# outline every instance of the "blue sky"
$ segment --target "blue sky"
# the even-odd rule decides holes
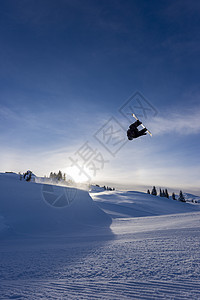
[[[123,1],[117,0],[113,1],[47,0],[23,0],[15,1],[7,0],[0,3],[0,138],[0,163],[1,171],[24,171],[28,169],[41,176],[60,169],[78,178],[76,167],[69,168],[71,162],[70,157],[77,160],[81,147],[88,141],[89,146],[104,158],[107,163],[98,167],[88,170],[93,181],[100,183],[106,182],[137,187],[145,185],[149,186],[153,185],[198,192],[200,185],[200,143],[199,139],[200,129],[200,88],[199,84],[200,48],[199,32],[200,28],[200,3],[196,1],[161,1]],[[125,130],[129,125],[129,121],[120,114],[119,109],[137,91],[156,109],[157,114],[141,118],[153,133],[153,137],[147,136],[127,143],[113,156],[94,136],[113,116]]]

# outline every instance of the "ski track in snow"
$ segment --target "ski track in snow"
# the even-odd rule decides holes
[[[0,248],[1,261],[0,272],[1,285],[0,290],[1,299],[200,299],[200,270],[199,266],[200,258],[200,226],[197,227],[200,213],[189,213],[182,216],[178,215],[170,216],[139,218],[126,220],[122,219],[115,220],[111,228],[115,236],[102,236],[98,239],[87,238],[82,242],[75,238],[72,243],[65,240],[56,243],[52,240],[42,243],[35,241],[33,245],[27,241],[16,240],[15,247],[11,248],[8,240]],[[150,222],[152,227],[148,229]],[[167,228],[171,222],[171,228]],[[160,223],[160,229],[156,228]],[[131,233],[131,227],[135,229]],[[183,225],[181,220],[185,220]]]
[[[179,283],[156,281],[143,282],[131,280],[123,281],[106,281],[97,282],[92,280],[84,282],[84,281],[73,283],[75,282],[55,281],[46,281],[41,284],[41,283],[35,280],[31,284],[31,286],[34,290],[34,295],[30,296],[30,285],[26,282],[21,282],[22,287],[20,288],[27,290],[24,294],[19,291],[19,287],[16,282],[9,282],[6,286],[7,290],[11,288],[14,290],[12,295],[11,295],[4,299],[93,299],[163,299],[198,299],[200,296],[199,288],[194,286],[194,282],[185,284],[183,283]]]

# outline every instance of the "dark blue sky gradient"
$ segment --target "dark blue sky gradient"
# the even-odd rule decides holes
[[[30,147],[32,151],[43,151],[70,146],[75,151],[78,144],[87,139],[103,124],[108,117],[115,113],[132,93],[139,90],[159,112],[159,117],[170,120],[171,114],[178,113],[180,120],[200,110],[199,99],[200,33],[200,2],[181,0],[124,1],[70,0],[20,0],[16,1],[8,0],[0,3],[0,121],[2,153],[9,153],[13,156],[15,152]],[[199,126],[196,130],[184,135],[184,130],[177,133],[170,129],[165,135],[156,135],[151,147],[165,143],[173,147],[166,152],[170,156],[179,151],[180,162],[174,161],[174,167],[185,164],[188,151],[193,157],[186,162],[199,167]],[[123,151],[116,162],[110,165],[110,169],[123,165]],[[3,171],[8,168],[19,169],[21,164],[7,164],[2,162]],[[41,168],[35,167],[37,173],[53,171],[40,163]],[[164,161],[164,150],[158,150],[160,159]],[[34,162],[29,168],[34,168]]]

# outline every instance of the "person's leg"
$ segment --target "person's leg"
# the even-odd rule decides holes
[[[134,123],[132,123],[129,127],[130,130],[133,130],[136,126],[135,122],[136,123],[135,121]]]
[[[147,130],[148,129],[144,128],[143,129],[139,131],[139,136],[144,135],[145,135]]]
[[[137,127],[142,124],[142,122],[138,120],[134,123],[136,126]]]
[[[142,124],[142,121],[141,123],[138,119],[137,121],[133,123],[128,127],[132,130],[133,130],[138,127],[138,126]]]

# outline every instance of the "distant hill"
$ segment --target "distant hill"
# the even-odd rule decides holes
[[[189,202],[196,203],[200,203],[200,197],[189,193],[183,193],[184,196],[186,201]]]
[[[100,192],[94,193],[96,192],[91,193],[91,196],[101,209],[102,209],[113,218],[139,217],[150,216],[162,215],[182,213],[192,212],[200,210],[200,205],[196,204],[188,203],[184,203],[179,201],[157,196],[150,195],[146,193],[133,191],[121,192],[123,191],[106,191]]]

